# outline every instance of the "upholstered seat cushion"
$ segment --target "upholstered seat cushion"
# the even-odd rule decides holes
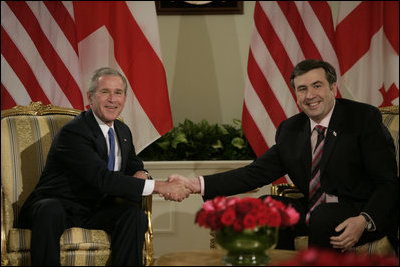
[[[61,250],[99,250],[110,249],[110,241],[109,237],[105,231],[99,230],[90,230],[82,228],[74,227],[66,230],[61,237],[60,242]],[[14,228],[9,231],[9,239],[8,250],[14,252],[26,250],[30,250],[31,230],[27,229],[16,229]]]
[[[61,253],[61,261],[62,265],[70,266],[85,265],[93,266],[96,265],[106,265],[110,255],[110,239],[106,232],[101,230],[91,230],[75,227],[66,230],[61,237],[60,241]],[[9,260],[11,265],[22,265],[29,264],[30,258],[30,246],[31,230],[27,229],[18,229],[14,228],[9,231],[9,244],[8,242]]]

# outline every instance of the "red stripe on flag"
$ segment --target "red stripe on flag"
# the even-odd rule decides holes
[[[5,88],[3,84],[1,84],[1,108],[4,109],[9,109],[15,106],[16,104],[16,103],[12,97]]]
[[[73,107],[77,109],[84,110],[82,94],[79,87],[73,78],[48,39],[42,30],[35,16],[25,2],[18,2],[8,1],[7,3],[27,32],[31,38],[44,62]]]
[[[339,60],[340,68],[342,75],[346,73],[370,48],[371,37],[376,33],[383,24],[382,11],[382,3],[375,1],[368,1],[360,4],[345,18],[337,25],[335,35],[337,55]]]
[[[394,50],[399,54],[399,1],[384,1],[384,17],[383,15],[384,23],[384,31],[386,35]]]
[[[78,46],[76,38],[76,32],[75,23],[65,7],[62,3],[61,1],[44,1],[44,3],[51,14],[53,18],[57,23],[70,43],[74,50],[77,55],[79,54],[78,50]]]
[[[166,80],[164,68],[162,63],[134,19],[125,2],[118,2],[118,4],[114,2],[111,7],[116,10],[112,13],[118,14],[115,20],[110,20],[108,24],[115,43],[115,56],[121,67],[125,72],[129,80],[135,82],[131,85],[134,90],[135,94],[146,113],[158,131],[162,135],[170,130],[172,126],[172,117],[170,113],[166,112],[170,107]],[[133,56],[130,58],[126,57],[129,53]]]
[[[257,157],[261,156],[269,148],[261,134],[259,130],[252,117],[248,111],[246,105],[244,105],[243,108],[242,117],[242,121],[243,129],[244,133]]]
[[[307,3],[309,3],[314,12],[318,19],[326,34],[326,35],[329,39],[333,47],[334,45],[334,27],[332,15],[332,11],[327,1],[310,1]]]
[[[281,9],[289,23],[292,30],[296,37],[299,42],[300,46],[305,58],[311,58],[320,59],[321,55],[318,50],[307,31],[297,7],[293,1],[278,1],[278,5],[279,5]],[[291,73],[294,66],[292,65],[282,73]],[[293,64],[297,64],[297,62],[292,62]]]
[[[258,1],[256,4],[254,18],[255,22],[255,26],[258,32],[266,45],[268,50],[276,65],[284,77],[283,77],[289,89],[290,87],[289,77],[285,77],[285,74],[290,73],[293,67],[285,49],[281,41],[275,31],[270,21],[264,12]],[[294,91],[290,91],[294,99],[295,98]]]
[[[251,83],[258,97],[263,104],[271,119],[275,126],[278,127],[281,121],[285,120],[286,116],[275,95],[260,69],[255,61],[252,53],[249,53],[248,66],[248,76]]]
[[[32,101],[42,101],[43,104],[50,104],[50,102],[36,78],[30,66],[13,42],[6,31],[1,26],[1,52],[5,59],[16,74],[21,82],[24,86]],[[7,89],[12,90],[12,87]],[[2,105],[2,109],[4,108]]]

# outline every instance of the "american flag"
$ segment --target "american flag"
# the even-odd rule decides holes
[[[344,1],[338,4],[338,15],[336,27],[334,27],[331,7],[327,1],[256,1],[254,15],[254,27],[250,44],[242,119],[244,132],[257,156],[263,153],[275,143],[274,138],[277,127],[284,120],[299,112],[294,92],[289,81],[292,70],[297,63],[308,58],[321,59],[331,63],[335,68],[338,75],[339,96],[369,103],[378,106],[398,104],[399,96],[398,81],[399,77],[398,28],[398,2],[383,1],[371,2]],[[291,179],[282,177],[274,183],[279,183]]]
[[[126,104],[121,116],[132,131],[137,154],[149,144],[172,128],[172,120],[165,71],[163,65],[159,39],[157,19],[154,1],[5,1],[1,1],[1,110],[17,105],[27,105],[32,101],[40,101],[44,104],[50,104],[83,110],[88,108],[86,92],[91,74],[99,67],[108,66],[116,68],[127,77],[129,85]]]

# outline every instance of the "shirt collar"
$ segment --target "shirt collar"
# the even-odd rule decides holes
[[[114,124],[113,122],[111,127],[109,126],[97,117],[95,113],[93,112],[94,117],[99,125],[104,135],[107,136],[109,128],[113,128],[114,131]]]
[[[326,116],[322,119],[320,123],[317,123],[310,118],[310,122],[311,132],[312,132],[315,126],[318,125],[325,126],[323,127],[328,128],[330,120],[332,116],[333,111],[336,103],[336,99],[333,106]]]

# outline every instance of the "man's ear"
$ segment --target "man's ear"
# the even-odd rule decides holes
[[[89,91],[85,94],[87,94],[87,98],[90,106],[92,103],[92,96],[90,92]]]
[[[335,98],[336,98],[338,90],[336,81],[335,83],[332,84],[331,89],[332,92]]]

